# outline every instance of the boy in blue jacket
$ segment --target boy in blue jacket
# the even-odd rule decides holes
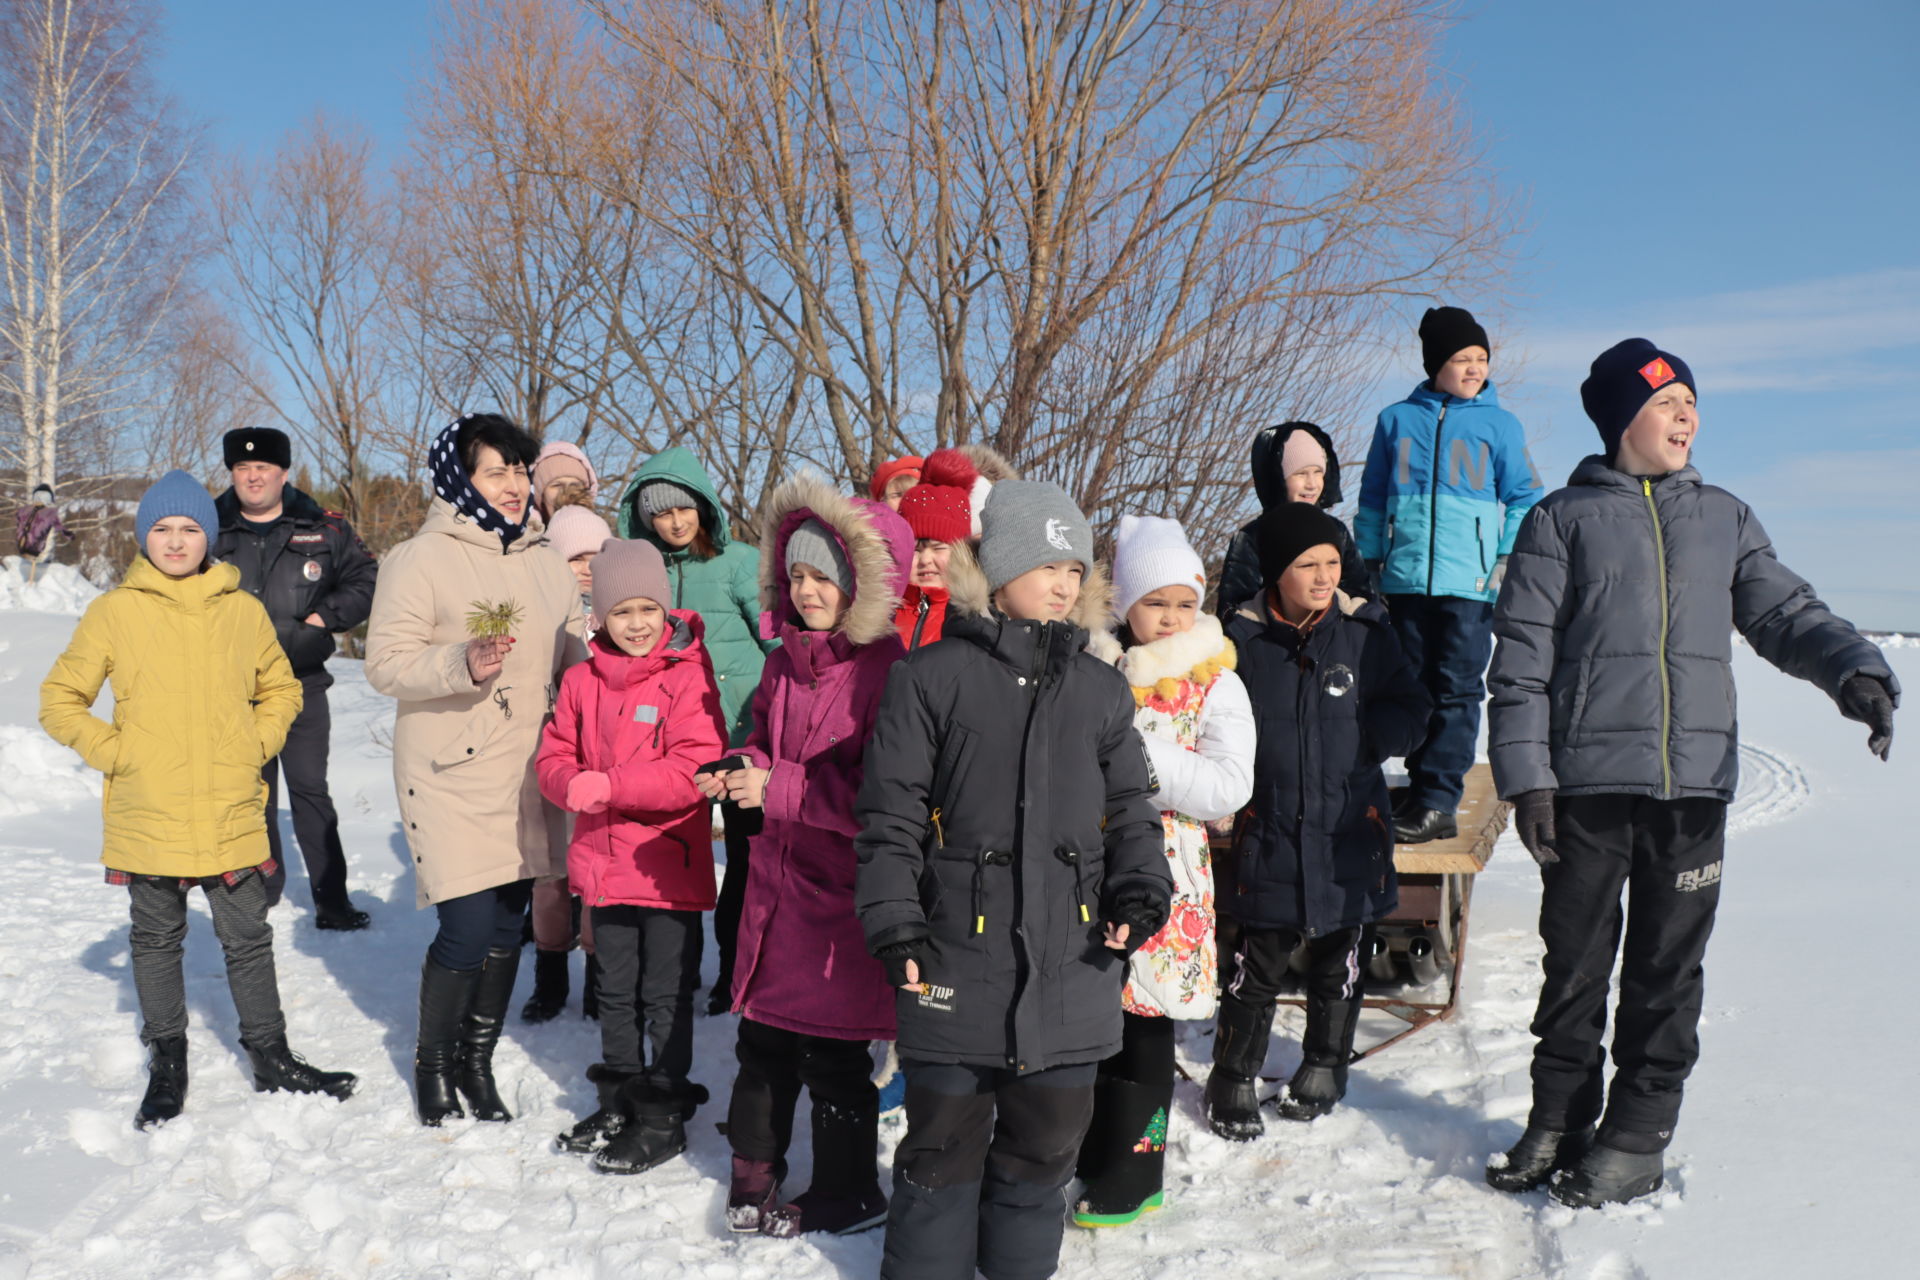
[[[1522,520],[1541,494],[1519,420],[1501,408],[1488,375],[1491,341],[1469,311],[1452,306],[1427,310],[1418,328],[1428,380],[1379,416],[1364,473],[1353,530],[1361,554],[1376,574],[1402,648],[1435,702],[1424,740],[1405,760],[1411,782],[1395,806],[1395,836],[1402,844],[1454,837],[1464,775],[1473,762],[1486,669],[1492,648],[1493,604]]]

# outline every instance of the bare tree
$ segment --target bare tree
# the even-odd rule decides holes
[[[192,257],[179,216],[190,146],[147,75],[146,55],[152,31],[144,11],[127,0],[15,0],[0,12],[0,291],[0,448],[29,484],[59,482],[62,453],[84,431],[96,465],[111,456],[117,420],[143,392],[170,302]]]

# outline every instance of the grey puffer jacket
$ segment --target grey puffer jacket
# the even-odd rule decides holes
[[[1703,484],[1692,466],[1662,477],[1631,477],[1592,455],[1577,467],[1566,486],[1537,503],[1520,530],[1495,612],[1496,651],[1490,673],[1489,755],[1501,797],[1546,788],[1565,794],[1626,793],[1669,799],[1689,797],[1733,798],[1737,779],[1737,733],[1731,633],[1736,628],[1761,656],[1788,674],[1813,682],[1837,701],[1842,684],[1856,673],[1879,677],[1898,701],[1898,684],[1880,651],[1817,599],[1808,583],[1779,562],[1761,525],[1748,506],[1725,490]]]

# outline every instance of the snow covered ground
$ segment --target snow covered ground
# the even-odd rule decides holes
[[[581,1070],[598,1056],[594,1024],[570,1014],[541,1028],[514,1023],[497,1059],[516,1123],[423,1130],[412,1121],[409,1076],[418,967],[433,917],[416,911],[382,743],[391,705],[367,689],[354,662],[335,662],[333,782],[359,901],[375,914],[371,932],[344,936],[314,930],[301,871],[276,918],[280,981],[294,1047],[321,1065],[359,1071],[361,1090],[347,1104],[251,1092],[216,943],[197,897],[187,951],[192,1081],[184,1117],[147,1136],[129,1125],[145,1078],[127,959],[125,895],[99,882],[98,779],[36,728],[37,688],[91,591],[74,575],[26,593],[10,567],[0,579],[0,929],[0,1253],[0,1279],[11,1277],[500,1277],[873,1277],[881,1235],[795,1243],[727,1236],[721,1219],[728,1150],[715,1128],[732,1073],[733,1019],[699,1021],[696,1074],[718,1099],[695,1119],[689,1155],[639,1179],[608,1178],[548,1149],[549,1138],[592,1104]],[[1499,1196],[1480,1182],[1484,1158],[1516,1138],[1527,1110],[1528,1021],[1537,984],[1537,876],[1517,842],[1505,840],[1475,890],[1464,1011],[1356,1068],[1348,1105],[1311,1127],[1272,1122],[1263,1142],[1237,1147],[1204,1133],[1197,1086],[1181,1085],[1169,1159],[1169,1207],[1134,1230],[1068,1232],[1060,1275],[1068,1277],[1561,1277],[1587,1279],[1913,1275],[1901,1225],[1920,1185],[1914,1081],[1920,1029],[1902,1019],[1916,961],[1905,911],[1916,899],[1916,857],[1901,802],[1920,784],[1920,732],[1907,717],[1890,766],[1867,757],[1864,728],[1842,722],[1824,697],[1773,672],[1742,647],[1737,658],[1747,748],[1709,977],[1703,1056],[1669,1163],[1669,1187],[1647,1205],[1578,1215],[1543,1196]],[[1291,1072],[1298,1011],[1284,1012],[1268,1073]],[[1920,652],[1890,654],[1909,687],[1920,687]],[[1207,1043],[1197,1032],[1182,1045],[1195,1077],[1203,1078]],[[811,1158],[803,1135],[795,1155],[797,1191]]]

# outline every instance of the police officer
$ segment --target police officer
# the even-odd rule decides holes
[[[277,869],[268,887],[274,903],[284,891],[286,872],[277,819],[279,773],[285,773],[295,834],[307,869],[319,929],[358,931],[371,923],[367,913],[354,907],[347,893],[346,865],[334,806],[327,785],[330,716],[326,692],[333,681],[324,664],[335,650],[334,633],[350,630],[368,619],[378,565],[346,520],[286,481],[292,454],[288,436],[275,428],[236,429],[224,436],[224,457],[233,485],[216,500],[221,528],[214,554],[240,569],[243,586],[264,604],[295,674],[302,680],[305,701],[279,757],[266,763],[262,773],[268,784],[269,839]]]

